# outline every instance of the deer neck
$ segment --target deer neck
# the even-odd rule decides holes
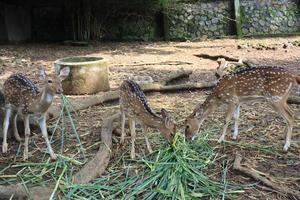
[[[164,123],[163,118],[159,116],[152,113],[146,113],[143,117],[143,123],[148,126],[151,127],[155,127],[159,129],[162,129],[164,127]]]
[[[198,105],[195,109],[192,114],[194,117],[200,120],[204,120],[208,115],[214,111],[218,104],[218,102],[216,98],[215,98],[213,94],[212,93],[204,102],[204,103]]]
[[[45,86],[38,95],[38,97],[37,97],[34,105],[35,109],[34,108],[35,112],[43,113],[47,111],[51,104],[52,104],[53,100],[55,94],[49,87]]]

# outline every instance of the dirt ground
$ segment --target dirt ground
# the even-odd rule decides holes
[[[93,55],[102,56],[109,60],[110,78],[110,83],[113,90],[117,88],[125,78],[131,75],[151,75],[155,81],[162,80],[171,72],[181,68],[194,70],[188,81],[195,82],[215,80],[214,72],[218,65],[216,61],[197,58],[194,54],[224,55],[232,57],[249,59],[260,65],[282,66],[300,74],[300,37],[256,39],[249,38],[240,40],[232,39],[223,39],[194,42],[120,43],[93,43],[87,47],[77,47],[58,44],[28,44],[6,45],[0,46],[0,85],[11,73],[20,72],[33,76],[34,68],[30,66],[31,62],[44,64],[48,71],[53,71],[53,62],[57,59],[68,56],[83,55]],[[264,103],[253,102],[242,105],[240,128],[240,133],[238,141],[244,144],[255,144],[266,146],[274,152],[272,153],[258,149],[253,149],[230,143],[220,144],[213,142],[220,157],[228,159],[232,163],[235,151],[239,150],[244,157],[244,163],[248,166],[273,177],[276,183],[289,187],[300,190],[300,148],[299,119],[295,123],[293,142],[288,153],[283,152],[284,137],[283,133],[285,124],[281,117]],[[211,90],[203,90],[199,91],[187,91],[167,93],[152,93],[146,94],[151,106],[155,111],[164,108],[170,111],[179,125],[183,125],[184,118],[192,111],[196,104],[203,101]],[[82,137],[84,147],[88,149],[88,154],[90,158],[97,149],[95,143],[99,143],[101,122],[103,118],[118,110],[118,102],[114,102],[107,104],[95,106],[79,111],[75,117],[78,124],[78,131]],[[267,189],[255,181],[233,170],[230,164],[228,177],[229,181],[246,184],[257,183],[258,187],[247,190],[239,195],[239,199],[289,199]],[[202,128],[217,127],[221,130],[224,118],[223,113],[225,107],[220,107],[204,124]],[[17,151],[10,147],[9,155],[1,156],[0,164],[5,166]],[[119,136],[115,136],[115,155],[124,150],[117,142]],[[212,170],[216,177],[220,177],[221,161],[218,161],[215,169]],[[300,105],[291,105],[296,114],[300,112]],[[296,87],[293,91],[293,95],[300,95]],[[226,140],[232,141],[230,133],[228,133]],[[44,141],[38,139],[37,146],[41,145]],[[31,154],[35,154],[34,146],[31,146]]]

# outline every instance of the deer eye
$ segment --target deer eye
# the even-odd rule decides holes
[[[46,81],[50,84],[52,84],[54,82],[51,80]]]

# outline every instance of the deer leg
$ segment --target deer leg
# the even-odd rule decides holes
[[[285,144],[283,150],[286,151],[287,151],[290,146],[292,134],[293,124],[294,120],[294,116],[289,113],[289,111],[285,108],[284,103],[280,102],[276,103],[273,103],[273,105],[276,110],[286,121],[287,126],[286,137]]]
[[[135,120],[131,118],[129,118],[129,124],[131,136],[131,158],[134,159],[135,157],[135,143],[136,135],[135,124]]]
[[[285,102],[284,104],[284,108],[287,113],[293,118],[295,117],[294,111],[290,108],[288,104]]]
[[[6,153],[8,149],[7,138],[7,134],[9,125],[9,121],[11,113],[11,108],[9,105],[6,109],[4,122],[3,123],[3,136],[2,151],[4,153]]]
[[[14,136],[17,141],[20,142],[22,141],[22,139],[19,134],[18,132],[17,125],[18,114],[16,113],[14,117],[14,125],[13,123]]]
[[[39,125],[42,132],[43,137],[46,142],[47,147],[50,155],[53,160],[56,160],[57,156],[54,152],[51,146],[51,144],[48,138],[48,136],[46,124],[46,117],[44,114],[39,121]]]
[[[24,151],[23,156],[23,160],[25,160],[23,161],[28,160],[28,149],[29,141],[30,131],[29,120],[29,116],[27,113],[24,117],[24,121],[25,133]]]
[[[147,135],[148,131],[147,132],[148,128],[146,125],[142,125],[142,128],[145,140],[147,147],[148,152],[150,153],[154,152],[153,151],[151,146]]]
[[[126,121],[125,113],[122,109],[121,112],[121,136],[120,143],[123,144],[125,139],[125,119]]]
[[[235,109],[234,114],[234,120],[235,118],[234,124],[234,128],[233,139],[237,139],[238,133],[239,118],[240,114],[240,104],[238,104]]]
[[[222,134],[218,141],[219,143],[223,141],[224,141],[226,133],[229,123],[231,119],[236,106],[235,104],[229,104],[228,107],[228,109],[226,113],[225,121],[225,125],[223,127]]]

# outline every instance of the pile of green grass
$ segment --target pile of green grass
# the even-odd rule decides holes
[[[222,181],[215,180],[204,172],[213,165],[216,154],[210,144],[208,138],[211,134],[207,131],[193,143],[186,142],[182,134],[177,134],[174,143],[170,146],[166,144],[160,146],[158,150],[148,156],[142,157],[136,160],[131,160],[121,159],[120,168],[115,165],[108,168],[108,173],[102,177],[89,184],[71,185],[66,186],[64,193],[66,199],[143,199],[147,200],[154,199],[189,199],[210,198],[214,199],[219,198],[225,198],[225,196],[241,191],[227,183],[226,179],[227,167],[223,168],[224,176]],[[130,165],[135,167],[139,172],[133,174],[123,167]]]

